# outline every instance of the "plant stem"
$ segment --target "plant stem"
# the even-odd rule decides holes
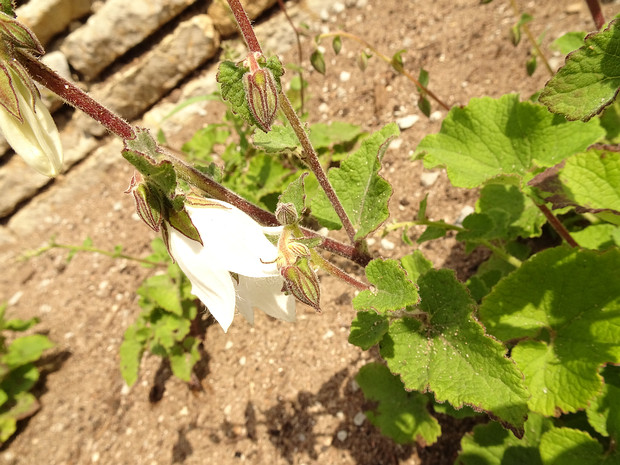
[[[291,26],[295,34],[297,44],[299,65],[298,74],[300,81],[300,99],[301,103],[300,108],[300,115],[304,113],[304,84],[302,63],[303,59],[303,55],[301,41],[299,32],[288,13],[283,0],[278,0],[279,5],[286,18],[288,22]]]
[[[311,143],[307,135],[299,118],[285,94],[281,90],[279,96],[280,107],[289,121],[301,144],[304,150],[305,160],[313,172],[339,217],[347,234],[352,242],[355,242],[355,230],[327,177],[318,159],[318,156]],[[250,22],[239,0],[227,0],[238,24],[242,34],[250,52],[256,52],[263,53]]]
[[[227,0],[243,37],[250,52],[256,52],[263,53],[261,48],[250,21],[244,9],[239,0]]]
[[[540,57],[547,70],[552,77],[554,72],[542,51],[540,48],[536,39],[531,32],[527,24],[522,24],[521,28],[522,27],[532,45],[535,50],[536,54]],[[516,3],[516,0],[510,0],[511,5],[515,16],[518,18],[522,15]]]
[[[351,242],[355,242],[355,230],[329,180],[319,161],[318,156],[307,135],[299,118],[285,94],[281,91],[279,95],[280,103],[280,107],[289,121],[296,135],[302,146],[304,153],[304,159],[311,169],[335,210]]]
[[[546,205],[541,205],[537,204],[537,206],[541,211],[549,222],[553,228],[560,236],[564,240],[572,247],[579,247],[578,243],[572,237],[569,232],[554,214],[550,211]]]
[[[522,265],[522,261],[512,255],[508,253],[500,247],[494,245],[489,241],[485,240],[481,242],[481,243],[490,250],[498,256],[516,268],[518,268]]]
[[[346,37],[357,42],[372,51],[377,56],[388,64],[392,64],[391,58],[383,54],[365,40],[353,34],[342,31],[338,31],[336,32],[322,34],[318,36],[318,40],[329,37],[341,36]],[[393,67],[393,69],[406,77],[415,84],[419,91],[426,94],[438,103],[443,108],[448,111],[450,110],[450,106],[445,103],[435,94],[422,84],[412,75],[407,71],[403,69],[401,70]]]
[[[16,53],[15,56],[18,60],[26,69],[33,78],[65,100],[66,102],[82,111],[93,118],[111,132],[124,140],[135,138],[135,131],[132,125],[119,116],[102,105],[72,83],[66,80],[52,70],[34,57],[26,53]]]
[[[602,12],[601,6],[598,0],[586,0],[587,5],[590,11],[592,17],[594,21],[596,27],[599,31],[603,27],[606,21]]]

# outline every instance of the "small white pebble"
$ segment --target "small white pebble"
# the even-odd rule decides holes
[[[330,329],[324,334],[322,338],[325,340],[331,338],[335,335],[334,331],[333,331]]]
[[[361,426],[364,422],[366,418],[366,417],[364,413],[360,411],[354,416],[353,421],[354,425],[359,426]]]
[[[395,244],[389,240],[385,238],[382,238],[381,241],[381,247],[385,250],[389,250],[387,251],[394,250],[395,246]]]
[[[246,364],[246,358],[247,357],[243,356],[239,359],[239,364],[243,366]]]
[[[25,291],[19,290],[8,300],[8,305],[10,306],[14,305],[20,300],[24,293],[24,292]]]
[[[344,11],[345,10],[345,6],[343,3],[337,2],[333,4],[332,8],[335,13],[338,14]]]
[[[389,145],[389,149],[394,150],[399,150],[402,145],[403,141],[404,140],[400,138],[396,138],[391,141]]]
[[[374,238],[368,238],[367,241],[366,240],[368,246],[371,246],[375,244],[376,243],[376,239]]]
[[[343,442],[347,439],[348,435],[348,432],[345,430],[341,430],[339,431],[338,431],[336,436],[339,441]]]
[[[442,117],[443,115],[441,111],[436,111],[432,113],[431,114],[429,117],[430,121],[433,122],[439,121]]]
[[[439,176],[440,172],[438,171],[432,171],[430,172],[423,172],[420,177],[420,181],[423,187],[429,187],[433,185],[437,180]]]
[[[396,122],[401,130],[407,129],[413,126],[420,118],[418,115],[412,114],[413,115],[408,115],[397,119]]]
[[[224,415],[228,417],[231,414],[232,410],[232,406],[230,405],[226,405],[224,409]]]
[[[329,107],[327,103],[324,102],[320,104],[319,105],[318,109],[320,113],[326,113],[329,111]]]
[[[94,463],[98,462],[100,458],[100,453],[96,451],[91,455],[91,461]]]
[[[179,414],[182,416],[187,416],[189,413],[188,407],[186,406],[185,406],[180,410]]]
[[[475,211],[473,207],[466,205],[461,210],[455,221],[455,224],[460,226],[465,218],[469,215]]]
[[[234,345],[232,341],[228,340],[225,345],[224,349],[227,350],[231,349],[233,346]]]
[[[341,71],[339,78],[341,82],[345,82],[349,81],[351,77],[351,73],[347,71]]]

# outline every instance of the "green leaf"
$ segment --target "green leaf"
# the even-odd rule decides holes
[[[338,35],[336,36],[335,36],[332,42],[332,46],[335,53],[337,55],[339,54],[342,47],[342,41],[340,36]]]
[[[381,313],[388,311],[401,309],[411,305],[416,305],[419,301],[417,286],[408,279],[406,271],[401,268],[397,260],[385,260],[377,259],[370,262],[366,268],[366,275],[369,282],[375,286],[375,290],[364,290],[353,299],[353,305],[356,310],[371,309]]]
[[[353,144],[363,133],[360,126],[342,121],[335,121],[329,124],[321,123],[316,123],[310,126],[309,137],[312,144],[316,150],[328,149],[335,144]]]
[[[124,338],[119,350],[120,354],[120,362],[121,374],[125,382],[128,386],[132,386],[137,381],[140,363],[148,338],[147,334],[151,331],[146,331],[141,327],[134,324],[125,331]]]
[[[224,144],[230,135],[229,129],[223,128],[223,124],[209,124],[209,125],[196,131],[188,142],[184,143],[181,149],[184,153],[188,154],[189,159],[194,162],[208,163],[212,161],[211,155],[216,144]]]
[[[347,342],[366,350],[380,342],[386,332],[387,332],[389,325],[387,318],[372,311],[358,311],[356,317],[351,324],[351,331]]]
[[[177,342],[182,340],[189,332],[191,324],[191,321],[185,318],[182,318],[174,314],[166,313],[162,313],[156,320],[152,322],[152,327],[154,340],[153,343],[158,344],[162,346],[169,351],[175,346]]]
[[[370,363],[361,368],[356,378],[367,399],[378,402],[377,410],[364,412],[371,423],[379,428],[383,434],[390,437],[397,443],[402,444],[416,442],[427,445],[434,444],[441,433],[441,429],[436,419],[430,415],[426,407],[428,400],[425,396],[419,393],[405,391],[403,384],[397,377],[391,374],[387,367],[378,363]]]
[[[392,66],[397,72],[402,73],[404,72],[404,67],[403,63],[402,54],[406,52],[408,50],[404,49],[402,49],[398,51],[392,56],[391,63]]]
[[[588,120],[598,113],[615,99],[620,85],[620,63],[617,52],[620,47],[620,27],[617,20],[613,20],[606,29],[600,32],[590,34],[585,37],[585,45],[568,56],[565,64],[546,85],[539,98],[540,102],[547,106],[552,112],[564,115],[571,120]]]
[[[39,402],[31,393],[23,392],[15,398],[15,403],[10,410],[0,413],[0,442],[5,442],[16,430],[16,421],[26,418],[34,414],[39,408]]]
[[[39,379],[39,373],[37,368],[31,362],[14,368],[2,379],[1,388],[11,400],[15,400],[14,398],[31,390]]]
[[[252,115],[245,97],[245,90],[243,84],[243,77],[249,70],[230,61],[224,61],[219,64],[217,76],[217,82],[219,83],[222,99],[228,102],[233,112],[247,122],[251,124],[256,124]]]
[[[446,229],[435,226],[428,226],[416,241],[419,245],[420,244],[427,241],[436,239],[444,237],[446,234]]]
[[[2,356],[2,363],[7,365],[11,368],[37,361],[45,350],[53,347],[52,343],[46,336],[36,334],[21,337],[14,340],[8,348],[7,353]]]
[[[620,152],[611,152],[592,150],[574,156],[568,159],[565,165],[560,171],[559,178],[563,185],[567,203],[584,207],[593,212],[608,210],[620,215]]]
[[[362,239],[379,227],[389,217],[388,204],[391,193],[391,186],[378,173],[381,166],[381,161],[392,138],[398,136],[398,128],[395,123],[391,123],[379,131],[369,136],[362,141],[361,147],[346,160],[342,162],[340,168],[332,168],[327,175],[342,203],[347,214],[357,231],[355,236],[356,240]],[[312,213],[322,225],[333,229],[341,227],[338,217],[324,193],[320,193],[314,198],[312,204]]]
[[[178,285],[167,275],[157,275],[148,278],[137,291],[137,294],[143,298],[147,302],[152,303],[160,307],[169,312],[179,315],[183,314]]]
[[[200,359],[200,354],[198,350],[199,340],[195,338],[188,338],[183,341],[183,344],[176,344],[169,352],[170,364],[174,375],[184,381],[190,382],[192,370],[194,366]]]
[[[591,225],[580,231],[571,232],[571,235],[579,245],[581,247],[596,250],[603,250],[615,246],[620,246],[614,240],[614,234],[620,233],[620,227],[611,224],[603,223]]]
[[[485,425],[478,425],[474,427],[473,432],[464,436],[461,442],[461,452],[456,462],[457,465],[543,465],[539,450],[539,446],[542,435],[554,426],[552,421],[537,414],[529,414],[525,426],[525,433],[522,439],[518,439],[511,432],[504,429],[497,422],[492,422]]]
[[[532,21],[533,17],[526,13],[522,13],[522,14],[518,21],[515,25],[511,27],[511,39],[514,46],[519,45],[521,38],[521,30],[522,26]]]
[[[421,391],[432,391],[439,402],[449,402],[457,408],[463,405],[470,405],[476,410],[490,412],[520,438],[527,411],[527,399],[529,395],[523,386],[522,375],[511,360],[505,357],[506,348],[494,339],[487,336],[483,328],[471,315],[476,306],[464,286],[456,280],[453,272],[449,270],[430,270],[418,279],[421,301],[419,308],[428,316],[424,319],[403,318],[394,322],[380,344],[380,352],[392,372],[400,374],[406,388]]]
[[[597,371],[602,364],[620,362],[620,316],[617,310],[620,305],[620,281],[617,276],[620,265],[620,251],[616,248],[603,253],[559,247],[540,252],[527,261],[518,269],[498,283],[484,300],[479,311],[480,317],[489,332],[503,341],[531,338],[516,344],[511,355],[525,375],[525,382],[531,394],[528,404],[531,410],[553,416],[559,412],[574,412],[587,406],[590,399],[601,390],[602,381]]]
[[[287,203],[291,203],[295,206],[298,216],[301,217],[306,207],[305,201],[306,197],[304,187],[304,179],[307,177],[308,173],[304,173],[298,178],[289,184],[285,190],[279,198],[278,203],[282,204]]]
[[[560,37],[555,40],[551,43],[550,47],[559,51],[563,55],[567,55],[571,52],[583,46],[584,44],[584,39],[587,33],[584,31],[572,31],[564,34]]]
[[[588,420],[591,426],[600,434],[607,437],[612,436],[617,442],[620,437],[620,367],[616,366],[607,366],[602,373],[605,383],[601,392],[592,401],[586,409]]]
[[[40,321],[38,317],[34,317],[27,320],[17,319],[13,319],[6,321],[4,325],[4,329],[20,332],[26,331],[35,325]]]
[[[316,49],[311,55],[310,60],[311,64],[315,70],[321,74],[325,75],[326,69],[324,57],[323,53]]]
[[[603,136],[604,132],[596,120],[588,123],[570,122],[550,113],[543,106],[527,102],[519,102],[518,94],[510,94],[497,99],[486,97],[472,100],[465,108],[454,107],[445,118],[439,134],[426,136],[416,148],[416,158],[424,158],[424,166],[429,169],[439,165],[445,165],[450,179],[454,186],[473,188],[481,185],[488,180],[499,175],[512,174],[523,177],[534,168],[553,166],[569,156],[583,150]]]
[[[416,282],[419,277],[425,273],[433,268],[432,262],[426,259],[420,250],[415,250],[412,254],[402,257],[400,261],[402,266],[408,274],[407,278],[413,282]]]
[[[289,150],[292,151],[296,150],[300,145],[300,144],[291,126],[273,125],[269,134],[261,131],[256,131],[253,136],[253,143],[256,147],[269,153],[280,152]]]
[[[604,454],[602,445],[587,433],[579,430],[568,428],[554,428],[544,434],[541,440],[540,448],[540,452],[544,465],[589,465],[618,464],[618,453],[613,453],[609,455]]]

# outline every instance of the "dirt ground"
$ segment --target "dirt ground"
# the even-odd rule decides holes
[[[360,425],[359,414],[369,407],[354,379],[358,369],[376,354],[362,351],[346,342],[351,322],[353,290],[328,277],[323,277],[322,316],[299,303],[296,324],[274,321],[258,311],[253,328],[238,316],[227,334],[217,324],[208,327],[199,373],[203,389],[197,391],[172,376],[156,357],[145,356],[137,384],[128,389],[120,376],[118,351],[125,330],[139,314],[135,289],[152,272],[129,260],[113,260],[100,255],[79,254],[67,265],[65,251],[55,250],[25,262],[15,260],[22,252],[44,245],[53,234],[61,243],[80,244],[88,235],[96,246],[109,250],[120,243],[128,254],[145,256],[154,235],[135,215],[132,199],[124,193],[133,170],[119,157],[120,143],[114,151],[102,153],[74,167],[18,212],[32,218],[31,227],[12,246],[1,246],[0,301],[9,301],[8,316],[42,319],[36,330],[47,333],[57,346],[47,358],[46,371],[38,390],[41,406],[37,414],[20,424],[19,433],[0,450],[1,464],[238,464],[414,464],[435,465],[452,464],[458,451],[460,438],[472,425],[440,417],[444,433],[437,444],[400,446],[385,438],[366,420]],[[430,88],[451,105],[464,104],[472,97],[518,92],[526,98],[549,79],[542,66],[529,78],[524,68],[532,47],[525,40],[515,48],[507,37],[515,18],[508,0],[497,0],[482,6],[478,0],[368,0],[347,8],[325,26],[356,33],[389,55],[405,47],[405,65],[415,76],[422,65],[430,74]],[[399,117],[415,114],[421,117],[386,154],[382,173],[394,186],[391,208],[394,222],[412,219],[422,198],[428,193],[429,217],[454,222],[464,207],[475,204],[475,193],[451,188],[444,173],[428,188],[421,184],[422,165],[409,155],[424,135],[439,131],[444,110],[430,120],[419,114],[413,85],[382,62],[372,58],[364,74],[356,66],[357,45],[345,39],[342,54],[335,58],[326,41],[327,76],[308,72],[310,122],[344,120],[374,130]],[[536,36],[544,33],[543,47],[566,31],[594,29],[584,1],[541,1],[518,4],[535,17],[530,27]],[[467,257],[452,237],[419,246],[435,266],[453,268],[462,279],[475,270],[482,253]],[[399,232],[387,236],[394,249],[377,237],[372,249],[376,256],[399,257],[413,250],[401,241]],[[188,133],[211,121],[208,115],[188,127]],[[620,9],[617,2],[604,4],[608,17]],[[304,40],[305,66],[313,41]],[[170,141],[178,150],[182,140]],[[295,53],[282,58],[294,62]]]

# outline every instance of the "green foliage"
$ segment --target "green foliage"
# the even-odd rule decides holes
[[[568,122],[563,118],[548,112],[543,106],[519,101],[517,94],[510,94],[497,99],[486,97],[472,100],[465,108],[455,107],[448,114],[444,120],[439,134],[426,136],[416,148],[416,157],[424,159],[424,166],[429,169],[439,165],[445,166],[452,184],[459,187],[477,187],[500,175],[514,175],[524,179],[537,168],[553,166],[568,157],[585,149],[605,134],[596,120],[588,123]]]
[[[378,402],[376,410],[365,412],[368,419],[386,435],[390,436],[398,443],[420,442],[429,445],[433,444],[439,436],[441,429],[436,419],[430,415],[426,407],[428,400],[424,395],[416,392],[408,392],[403,389],[403,383],[395,376],[389,370],[386,366],[376,363],[370,363],[361,368],[356,378],[367,399]]]
[[[388,204],[391,193],[391,186],[378,173],[381,166],[381,160],[387,149],[390,141],[399,134],[396,124],[391,123],[381,130],[363,140],[360,149],[354,153],[337,168],[332,168],[328,173],[328,177],[340,199],[347,214],[357,230],[356,239],[362,239],[379,227],[389,217]],[[311,207],[313,215],[321,224],[334,230],[342,226],[331,204],[324,193],[319,193],[313,200]]]
[[[0,443],[6,442],[16,431],[17,421],[33,415],[39,409],[39,404],[35,396],[29,392],[34,386],[39,378],[39,371],[35,363],[41,358],[44,351],[54,346],[46,336],[38,334],[27,335],[15,338],[11,342],[7,343],[8,332],[21,332],[26,331],[35,325],[39,320],[35,318],[27,320],[13,319],[9,320],[5,319],[6,304],[1,304],[0,310]]]
[[[615,99],[620,85],[620,63],[617,56],[617,51],[620,46],[620,25],[616,19],[603,31],[585,36],[585,44],[578,50],[569,55],[563,68],[548,82],[540,96],[539,100],[552,111],[563,115],[572,120],[588,120],[598,113]]]
[[[184,381],[190,381],[192,368],[200,359],[198,334],[193,334],[191,330],[194,320],[200,319],[195,297],[191,293],[191,284],[175,264],[170,263],[166,274],[156,275],[147,278],[138,290],[139,304],[143,309],[135,322],[126,330],[120,350],[121,366],[121,373],[126,383],[131,386],[137,381],[141,359],[144,352],[148,349],[152,354],[169,359],[173,374]],[[154,253],[149,259],[158,260],[162,258],[163,240],[155,239],[152,245]],[[166,260],[171,261],[166,253]]]

